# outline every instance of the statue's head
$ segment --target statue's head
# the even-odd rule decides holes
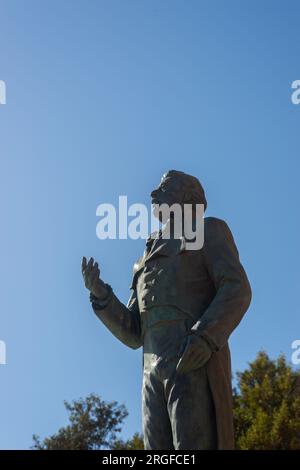
[[[152,204],[158,204],[156,205],[166,204],[170,206],[174,204],[204,204],[204,210],[206,210],[207,204],[204,189],[197,178],[180,171],[170,170],[162,176],[159,186],[151,192]]]

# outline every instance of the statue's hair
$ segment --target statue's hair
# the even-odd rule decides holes
[[[181,171],[174,170],[170,170],[164,174],[164,177],[175,177],[179,179],[182,187],[182,189],[185,195],[183,203],[198,204],[204,204],[204,211],[207,207],[207,201],[205,196],[205,192],[199,180],[195,177],[191,175],[185,173]]]

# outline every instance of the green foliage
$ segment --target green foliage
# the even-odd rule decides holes
[[[128,414],[124,405],[119,405],[115,402],[106,402],[101,400],[100,397],[94,394],[90,394],[87,398],[71,402],[73,403],[64,402],[66,408],[69,414],[69,424],[59,429],[57,433],[45,439],[41,442],[38,436],[33,435],[34,444],[32,448],[38,450],[86,450],[111,449],[116,441],[116,434],[121,431],[120,425]]]
[[[126,441],[120,440],[116,441],[113,447],[113,450],[144,450],[144,447],[142,435],[138,433],[135,433],[132,438],[132,439]]]
[[[234,415],[236,442],[236,449],[300,449],[300,372],[292,370],[282,355],[276,360],[271,360],[265,352],[260,352],[255,359],[244,372],[237,373],[238,383],[233,395],[234,403]]]
[[[233,391],[234,414],[236,449],[300,449],[300,371],[294,371],[287,363],[283,355],[272,361],[265,352],[260,352],[246,370],[237,373],[237,386]],[[85,399],[76,400],[71,403],[65,402],[65,406],[69,414],[69,424],[59,429],[57,433],[45,439],[41,442],[38,436],[33,436],[34,442],[33,449],[89,450],[94,449],[135,450],[143,450],[142,436],[137,432],[131,439],[125,441],[116,439],[124,419],[128,414],[124,405],[119,405],[115,402],[103,402],[98,395],[91,394]]]

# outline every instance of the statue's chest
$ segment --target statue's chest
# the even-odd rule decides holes
[[[136,278],[136,282],[137,294],[141,311],[147,309],[158,303],[162,299],[174,298],[186,289],[187,284],[197,280],[206,275],[200,256],[196,254],[179,253],[181,254],[166,256],[158,256],[145,261],[137,273]]]

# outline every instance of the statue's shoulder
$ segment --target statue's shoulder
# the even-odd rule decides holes
[[[205,227],[212,228],[216,228],[222,226],[227,226],[227,223],[222,219],[215,217],[205,217],[204,220]]]
[[[230,230],[226,222],[222,219],[214,217],[208,217],[204,218],[204,233],[205,239],[209,239],[224,235],[227,236],[231,234]]]
[[[204,246],[208,249],[215,249],[216,245],[224,246],[224,244],[228,246],[238,254],[238,252],[233,235],[230,229],[225,221],[221,219],[213,217],[205,217],[204,240]]]

